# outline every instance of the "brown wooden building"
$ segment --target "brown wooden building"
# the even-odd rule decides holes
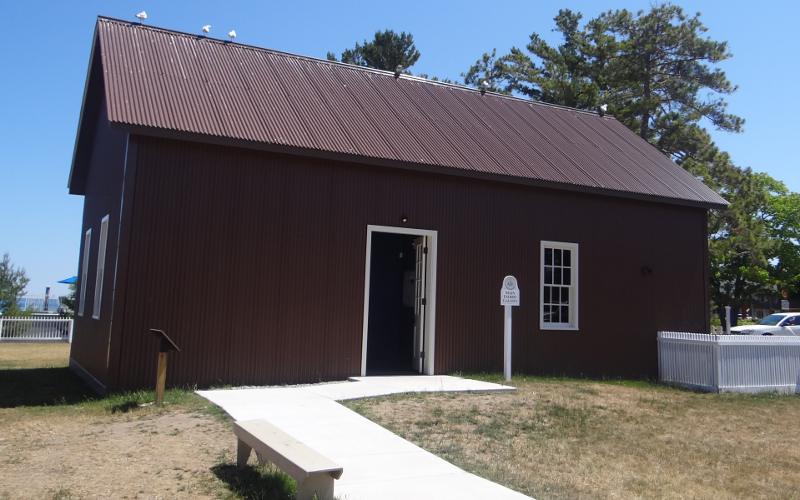
[[[502,313],[498,293],[505,274],[517,276],[523,302],[514,312],[513,363],[515,372],[621,376],[655,376],[657,329],[705,330],[708,326],[706,210],[726,204],[724,200],[611,117],[532,102],[391,73],[313,59],[100,17],[95,34],[69,186],[71,193],[85,196],[79,272],[79,302],[70,365],[101,390],[149,385],[154,380],[156,341],[146,329],[164,329],[183,350],[171,360],[168,379],[173,384],[275,384],[337,379],[367,373],[499,371],[502,367]]]

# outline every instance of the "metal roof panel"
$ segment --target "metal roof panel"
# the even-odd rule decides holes
[[[515,177],[556,187],[570,185],[586,190],[716,206],[727,203],[717,194],[613,118],[437,82],[377,70],[299,56],[102,17],[98,19],[98,35],[109,120],[122,124],[295,148],[417,166],[429,165],[437,170],[450,168],[504,177]]]

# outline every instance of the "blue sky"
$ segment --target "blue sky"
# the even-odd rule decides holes
[[[29,295],[43,295],[45,286],[53,286],[56,294],[67,290],[55,281],[76,274],[83,198],[67,195],[66,186],[95,19],[98,14],[130,19],[143,8],[150,16],[148,24],[197,33],[202,25],[210,23],[217,38],[235,28],[242,42],[321,58],[330,50],[338,52],[384,28],[412,32],[422,56],[412,71],[456,79],[485,51],[526,45],[529,33],[536,31],[553,40],[552,19],[560,8],[569,7],[590,17],[611,8],[648,9],[652,1],[508,1],[500,3],[465,0],[449,2],[415,1],[398,2],[354,1],[229,1],[49,1],[28,1],[3,3],[0,93],[0,252],[9,252],[13,261],[26,269],[30,278]],[[731,154],[737,164],[768,172],[800,192],[800,170],[796,153],[800,135],[796,122],[800,109],[794,90],[800,78],[800,65],[796,64],[796,21],[800,16],[800,2],[709,1],[676,1],[689,12],[701,12],[711,38],[728,41],[734,57],[721,65],[740,90],[728,98],[731,111],[747,119],[743,134],[714,133],[717,143]]]

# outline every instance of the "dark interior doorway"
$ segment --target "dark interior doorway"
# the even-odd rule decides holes
[[[370,255],[370,280],[366,370],[368,375],[407,374],[420,372],[420,318],[423,314],[420,309],[420,293],[424,291],[419,270],[420,253],[424,245],[424,238],[413,235],[373,232]]]

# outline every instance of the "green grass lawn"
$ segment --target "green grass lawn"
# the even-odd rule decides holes
[[[800,437],[794,428],[800,420],[800,397],[771,395],[701,394],[640,381],[603,381],[526,377],[513,377],[516,393],[401,395],[348,402],[349,407],[428,450],[469,471],[538,498],[800,498]],[[498,375],[472,377],[501,382]]]

